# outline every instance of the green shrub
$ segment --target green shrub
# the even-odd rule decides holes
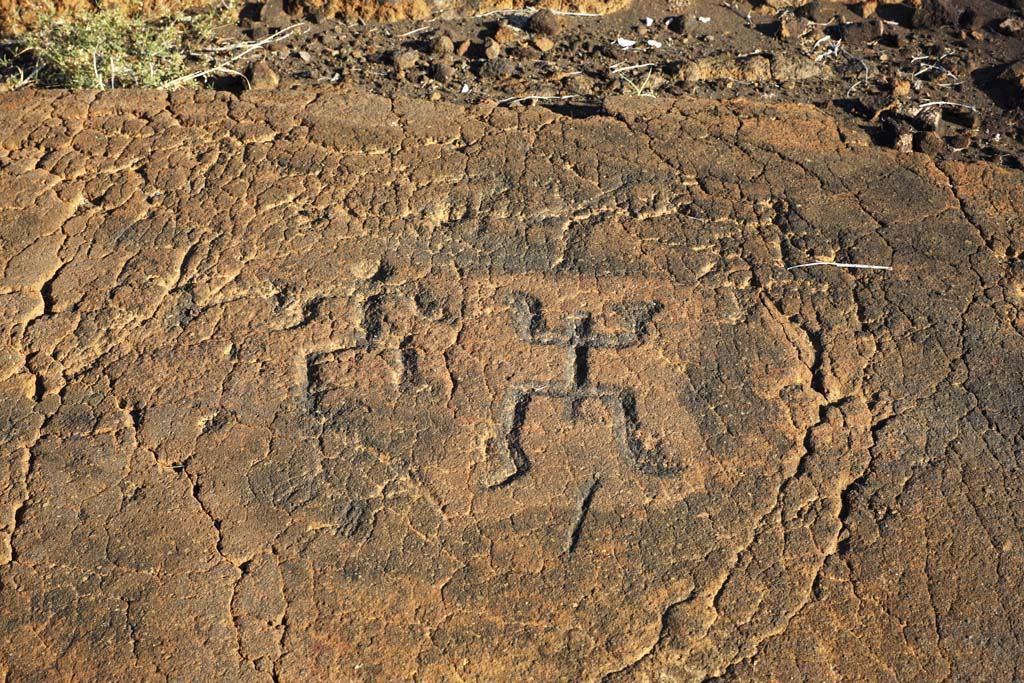
[[[158,88],[168,84],[174,87],[199,83],[201,79],[182,78],[189,67],[204,66],[211,58],[201,52],[213,42],[221,26],[238,21],[237,0],[221,0],[218,4],[203,10],[177,14],[154,22],[127,14],[122,8],[101,8],[60,16],[53,13],[36,23],[36,27],[0,45],[0,89],[32,84],[43,87],[86,88],[139,87]]]
[[[100,9],[47,20],[20,37],[20,42],[33,54],[39,68],[39,81],[48,85],[72,88],[155,87],[182,74],[185,67],[181,28],[170,20],[155,25],[130,16],[119,9]]]

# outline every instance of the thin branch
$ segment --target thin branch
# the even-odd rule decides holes
[[[816,261],[812,262],[800,264],[787,267],[787,270],[791,270],[817,266],[830,266],[844,268],[865,269],[888,270],[892,270],[892,266],[873,265],[865,264],[847,263],[823,261]]]
[[[965,109],[976,112],[978,111],[976,107],[970,105],[948,101],[930,101],[918,105],[918,111],[935,106],[943,106],[956,107]]]
[[[257,41],[247,41],[224,46],[202,48],[199,52],[218,53],[232,52],[241,49],[249,49],[255,47],[261,47],[268,44],[282,40],[290,36],[293,30],[305,25],[305,22],[298,22],[282,29],[272,35]]]
[[[286,28],[274,35],[257,42],[249,44],[242,52],[227,60],[210,68],[188,74],[164,83],[162,87],[166,89],[172,89],[190,81],[204,78],[217,73],[227,73],[235,75],[242,75],[237,71],[228,67],[251,53],[262,48],[267,44],[285,39],[294,33],[293,29],[303,26],[306,22],[300,22]]]
[[[567,100],[576,97],[575,95],[554,96],[536,95],[528,95],[524,96],[506,98],[498,101],[498,104],[510,104],[522,101],[531,100]]]
[[[632,65],[614,68],[609,71],[610,74],[616,74],[622,72],[638,69],[652,67],[656,66],[656,64],[650,63],[646,63],[642,64]]]
[[[540,10],[535,9],[504,9],[494,10],[475,15],[474,18],[482,18],[497,15],[509,15],[530,16]],[[551,10],[553,14],[560,16],[585,17],[601,17],[606,15],[599,13],[590,13],[574,12]]]
[[[397,38],[400,39],[406,38],[424,31],[430,30],[431,26],[424,26],[409,31],[405,33],[398,35]]]

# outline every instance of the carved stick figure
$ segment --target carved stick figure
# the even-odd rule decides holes
[[[658,448],[647,449],[637,434],[639,423],[634,392],[621,387],[591,383],[589,379],[589,353],[591,349],[622,349],[641,344],[647,332],[647,325],[662,306],[656,302],[618,306],[618,311],[627,324],[627,330],[617,334],[596,333],[593,328],[593,316],[588,312],[577,312],[567,317],[562,332],[549,331],[538,299],[518,292],[511,299],[513,325],[521,338],[535,344],[566,347],[566,372],[564,380],[544,383],[534,382],[516,385],[506,390],[501,409],[501,434],[488,442],[488,450],[500,463],[500,469],[484,480],[486,486],[495,487],[509,482],[528,471],[531,465],[521,445],[521,433],[529,404],[535,396],[564,399],[567,420],[578,420],[583,400],[598,399],[612,416],[614,432],[621,455],[645,472],[663,474],[668,471],[658,463]]]

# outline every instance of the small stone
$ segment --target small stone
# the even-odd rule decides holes
[[[936,131],[942,119],[942,112],[937,108],[934,107],[925,109],[917,114],[913,119],[913,124],[918,130],[925,131]]]
[[[541,35],[533,38],[532,43],[540,52],[545,53],[554,48],[555,43],[548,37]]]
[[[480,73],[482,77],[498,80],[504,79],[510,77],[515,71],[515,65],[511,60],[503,58],[496,58],[486,62],[481,66]]]
[[[507,24],[502,24],[497,29],[493,37],[496,42],[506,46],[518,44],[521,40],[521,32]]]
[[[279,85],[279,77],[266,61],[260,61],[250,66],[247,76],[250,90],[271,90],[275,88]]]
[[[391,58],[392,64],[398,69],[404,71],[412,68],[417,64],[419,57],[418,53],[411,50],[393,52]]]
[[[1003,81],[1015,84],[1024,90],[1024,60],[1020,60],[1009,65],[1003,70],[999,77]]]
[[[875,15],[878,3],[874,0],[867,0],[867,1],[855,4],[851,8],[853,12],[862,17],[865,18]]]
[[[958,27],[959,11],[951,0],[922,0],[921,5],[915,9],[910,23],[912,28],[931,28],[935,29],[947,27]]]
[[[435,80],[441,83],[446,83],[451,79],[454,73],[452,66],[443,62],[433,64],[431,71],[431,77]]]
[[[954,151],[958,151],[966,149],[971,146],[971,139],[966,135],[960,133],[949,138],[949,145]]]
[[[431,54],[438,55],[449,55],[454,53],[455,49],[454,43],[450,37],[442,34],[435,37],[430,43],[429,47]]]
[[[487,39],[485,46],[485,55],[488,59],[493,60],[500,57],[502,53],[501,45],[492,39]]]
[[[532,15],[527,22],[527,29],[532,33],[550,36],[555,36],[562,30],[562,22],[561,18],[550,10],[546,9],[541,9]]]
[[[906,153],[913,151],[913,145],[914,131],[912,126],[904,120],[893,117],[886,117],[882,123],[882,129],[888,145],[899,152]]]
[[[542,53],[533,47],[528,45],[519,45],[508,48],[508,55],[512,58],[531,61],[540,59]]]
[[[969,109],[952,108],[943,110],[941,117],[955,124],[971,130],[978,130],[981,126],[982,118],[979,112]]]
[[[907,80],[899,79],[892,82],[892,92],[895,97],[905,97],[909,95],[911,91],[911,83]]]
[[[285,10],[283,0],[266,0],[260,10],[259,21],[271,28],[283,28],[291,23],[291,18]]]
[[[679,34],[687,36],[693,36],[700,32],[698,30],[700,24],[696,18],[692,16],[676,16],[669,19],[668,28],[672,31]]]
[[[875,19],[844,24],[841,29],[843,41],[847,44],[856,47],[861,47],[877,40],[882,37],[884,26],[881,20]]]
[[[468,40],[464,40],[457,45],[455,52],[458,56],[465,56],[470,48],[472,43]]]
[[[973,34],[982,28],[982,19],[975,9],[969,8],[961,12],[958,22],[960,27],[969,34]]]
[[[863,95],[859,98],[860,108],[864,116],[873,121],[879,119],[883,113],[893,111],[898,105],[898,101],[890,94],[878,92]]]
[[[837,15],[841,13],[841,8],[835,3],[824,0],[810,0],[812,1],[797,8],[795,12],[797,16],[807,19],[814,22],[824,24],[829,22]]]
[[[788,39],[792,37],[792,32],[783,20],[774,20],[763,25],[766,34],[779,39]]]
[[[941,137],[935,132],[928,131],[914,134],[913,145],[915,151],[934,156],[944,150],[944,143]]]
[[[309,52],[304,50],[300,50],[297,54],[300,59],[307,64],[311,62],[312,58]]]
[[[1000,31],[1006,35],[1013,36],[1019,36],[1024,34],[1024,18],[1014,16],[1010,16],[999,23],[998,27]]]
[[[902,132],[895,136],[893,140],[892,147],[897,151],[903,153],[910,153],[913,149],[913,134],[909,132]]]

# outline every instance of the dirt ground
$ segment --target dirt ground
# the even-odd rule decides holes
[[[293,26],[300,19],[251,5],[243,9],[239,25],[226,30],[225,40],[265,39],[290,25],[294,27],[238,64],[251,78],[252,87],[338,87],[466,104],[490,100],[509,106],[542,105],[583,117],[600,109],[602,98],[615,94],[663,98],[690,95],[712,99],[743,97],[761,101],[812,103],[844,123],[867,131],[879,144],[927,153],[939,159],[984,159],[1016,169],[1024,164],[1024,39],[1024,21],[1014,8],[987,0],[972,0],[959,6],[935,1],[916,9],[904,5],[840,4],[821,0],[796,8],[696,0],[690,3],[638,2],[626,10],[602,16],[559,15],[530,25],[531,11],[485,13],[481,16],[355,25],[324,17]],[[241,78],[222,78],[217,87],[240,89],[248,86]]]

